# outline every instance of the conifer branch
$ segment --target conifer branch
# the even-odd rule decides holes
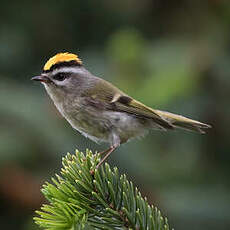
[[[149,205],[146,198],[143,198],[137,188],[134,188],[133,183],[128,181],[125,175],[120,175],[116,167],[112,169],[107,163],[98,170],[95,168],[100,159],[99,154],[93,154],[88,149],[85,155],[76,149],[76,154],[72,155],[68,153],[62,160],[63,167],[60,172],[61,176],[56,175],[56,179],[52,177],[52,183],[47,183],[43,185],[42,192],[50,204],[45,204],[41,207],[41,211],[35,212],[41,217],[34,217],[35,222],[43,228],[50,230],[62,230],[66,229],[77,230],[83,230],[104,229],[109,230],[122,229],[145,230],[169,230],[168,222],[166,218],[162,217],[161,212],[155,207]],[[92,169],[95,173],[92,174]]]

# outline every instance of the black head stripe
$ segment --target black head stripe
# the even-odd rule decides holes
[[[62,62],[52,65],[50,69],[48,70],[43,70],[42,73],[47,73],[53,71],[55,69],[57,69],[61,67],[77,66],[81,66],[83,65],[78,62],[74,60],[71,61],[66,62]]]

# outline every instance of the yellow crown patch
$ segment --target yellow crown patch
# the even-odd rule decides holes
[[[66,52],[67,53],[59,53],[49,59],[46,63],[43,68],[44,71],[46,71],[50,70],[52,66],[59,63],[64,62],[76,61],[78,64],[82,65],[82,61],[80,60],[76,54],[74,54]]]

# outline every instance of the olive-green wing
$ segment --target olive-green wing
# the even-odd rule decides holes
[[[121,96],[117,97],[117,100],[113,102],[115,106],[115,110],[118,111],[129,113],[141,118],[146,118],[151,119],[156,123],[162,127],[168,129],[173,129],[173,127],[169,122],[164,119],[152,109],[146,106],[140,102],[128,96],[124,95],[119,95]]]
[[[163,128],[169,129],[173,129],[174,127],[167,121],[158,114],[152,109],[148,107],[134,99],[128,96],[121,91],[117,88],[108,82],[103,80],[104,79],[100,79],[94,86],[94,87],[88,90],[87,89],[86,96],[91,99],[90,100],[90,104],[94,104],[102,109],[104,107],[105,109],[120,112],[122,112],[134,115],[138,117],[143,118],[152,119],[152,120]]]

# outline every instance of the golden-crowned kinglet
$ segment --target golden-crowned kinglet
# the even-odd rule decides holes
[[[39,81],[44,85],[46,90],[57,108],[62,115],[71,125],[75,129],[85,136],[96,142],[109,142],[110,148],[104,151],[106,154],[97,167],[99,167],[104,161],[119,145],[128,141],[133,138],[144,135],[147,131],[152,129],[165,130],[172,130],[176,128],[181,128],[196,131],[200,133],[204,133],[203,129],[212,127],[211,126],[182,116],[150,108],[139,102],[121,91],[110,83],[102,79],[95,76],[85,69],[81,61],[77,55],[69,53],[59,53],[51,58],[47,61],[40,76],[33,77],[32,80]]]

